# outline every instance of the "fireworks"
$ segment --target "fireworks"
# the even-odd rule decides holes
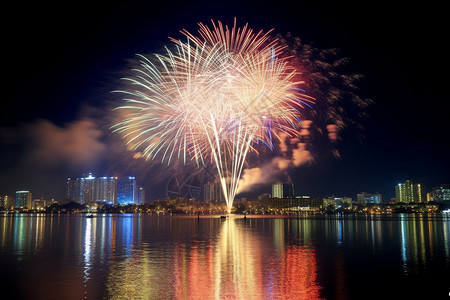
[[[211,162],[215,163],[229,212],[232,206],[247,153],[253,150],[253,143],[263,143],[273,150],[273,138],[279,138],[279,133],[284,132],[291,136],[297,135],[297,125],[303,104],[314,100],[302,93],[297,71],[289,63],[289,58],[283,55],[284,46],[262,31],[255,33],[246,26],[239,28],[235,25],[230,29],[218,22],[217,26],[213,21],[213,29],[201,24],[198,37],[185,30],[180,31],[187,37],[187,42],[171,39],[173,48],[167,47],[165,54],[156,54],[151,57],[139,56],[139,67],[133,70],[133,76],[124,79],[129,83],[123,93],[127,104],[118,108],[125,112],[123,120],[114,126],[115,131],[121,132],[130,149],[140,150],[146,159],[158,159],[169,164],[173,159],[194,160],[200,165]]]

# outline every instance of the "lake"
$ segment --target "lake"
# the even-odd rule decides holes
[[[298,218],[250,216],[245,219],[240,215],[222,219],[217,216],[162,216],[137,214],[99,215],[90,219],[82,214],[66,215],[30,214],[0,215],[0,283],[2,299],[269,299],[360,299],[425,297],[429,299],[450,299],[450,218],[445,215],[428,215],[398,214],[386,216],[332,215],[302,216]]]

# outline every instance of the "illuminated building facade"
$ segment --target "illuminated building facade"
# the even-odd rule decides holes
[[[89,176],[78,178],[68,178],[67,185],[66,202],[75,202],[83,204],[86,204],[94,202],[99,202],[111,204],[133,204],[137,202],[137,189],[135,177],[95,177],[89,174]]]
[[[16,193],[15,204],[15,208],[30,209],[31,209],[32,199],[32,193],[28,191],[17,191]]]
[[[5,209],[9,209],[14,205],[13,198],[11,196],[7,195],[4,196],[0,196],[0,207],[3,207]]]
[[[277,182],[272,185],[272,198],[283,198],[294,197],[294,187],[293,183],[285,183]]]
[[[446,184],[448,185],[442,185],[435,187],[432,189],[430,201],[441,202],[446,203],[450,203],[450,185]]]
[[[32,204],[32,209],[37,210],[44,210],[47,205],[47,200],[43,199],[45,198],[42,198],[38,199],[33,199]]]
[[[426,196],[425,187],[423,184],[419,183],[414,184],[411,180],[407,180],[403,183],[400,183],[395,186],[396,202],[407,203],[425,203],[427,200]]]
[[[298,197],[275,198],[263,198],[259,200],[262,206],[270,208],[287,209],[297,209],[306,208],[314,210],[314,209],[318,209],[323,205],[323,200],[318,198],[312,198],[308,196],[296,196]]]
[[[145,189],[143,187],[139,187],[137,195],[137,200],[136,204],[145,204],[146,200],[145,202]]]
[[[418,183],[414,185],[413,193],[414,191],[414,199],[416,203],[423,203],[427,202],[426,192],[425,185],[420,183]]]
[[[357,195],[357,203],[360,204],[381,204],[382,202],[382,195],[380,194],[374,194],[363,192],[358,194]]]
[[[92,196],[91,202],[99,202],[112,203],[116,204],[117,190],[116,186],[117,186],[117,177],[100,177],[96,178],[92,181],[93,198]]]
[[[325,207],[330,206],[334,208],[334,209],[347,208],[352,208],[352,198],[348,197],[336,197],[333,196],[323,199],[323,204]]]
[[[222,188],[220,181],[220,179],[217,175],[215,179],[213,182],[209,182],[204,185],[204,199],[207,203],[211,202],[216,204],[221,203],[225,203],[225,200]]]
[[[131,177],[121,178],[117,179],[116,183],[117,189],[117,202],[116,204],[122,205],[133,204],[137,202],[137,193],[135,177]]]

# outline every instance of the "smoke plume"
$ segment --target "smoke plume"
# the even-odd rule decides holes
[[[297,167],[308,162],[312,161],[313,158],[309,150],[307,150],[306,143],[302,142],[297,138],[290,138],[285,134],[281,133],[280,136],[279,148],[281,156],[274,157],[269,162],[257,167],[249,168],[243,170],[243,174],[240,179],[237,194],[250,191],[256,186],[266,184],[273,183],[283,173],[290,167]],[[305,136],[310,135],[308,130],[310,122],[308,122],[307,128],[303,128],[302,131]]]
[[[93,121],[88,119],[83,119],[72,122],[64,127],[60,127],[47,120],[41,119],[27,126],[26,131],[30,140],[30,151],[29,156],[31,160],[38,163],[54,165],[59,164],[65,164],[71,167],[85,166],[94,162],[105,149],[105,145],[99,140],[102,134]]]

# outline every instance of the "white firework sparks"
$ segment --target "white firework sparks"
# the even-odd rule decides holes
[[[114,130],[122,133],[127,145],[134,150],[140,150],[146,159],[158,159],[169,164],[174,159],[194,159],[199,166],[213,160],[217,169],[228,210],[230,213],[247,153],[253,149],[252,144],[261,142],[273,149],[272,137],[279,138],[278,133],[285,132],[291,136],[298,134],[296,125],[299,120],[302,103],[314,101],[300,91],[297,70],[289,65],[289,58],[283,57],[283,47],[275,40],[269,41],[269,35],[262,32],[255,33],[246,26],[238,28],[235,23],[232,29],[213,22],[213,31],[201,23],[198,37],[184,30],[182,32],[187,38],[187,42],[171,39],[175,50],[166,49],[166,54],[156,54],[150,59],[139,55],[140,68],[134,69],[134,76],[125,79],[130,83],[122,93],[127,104],[117,108],[126,111],[124,119],[114,126]]]

